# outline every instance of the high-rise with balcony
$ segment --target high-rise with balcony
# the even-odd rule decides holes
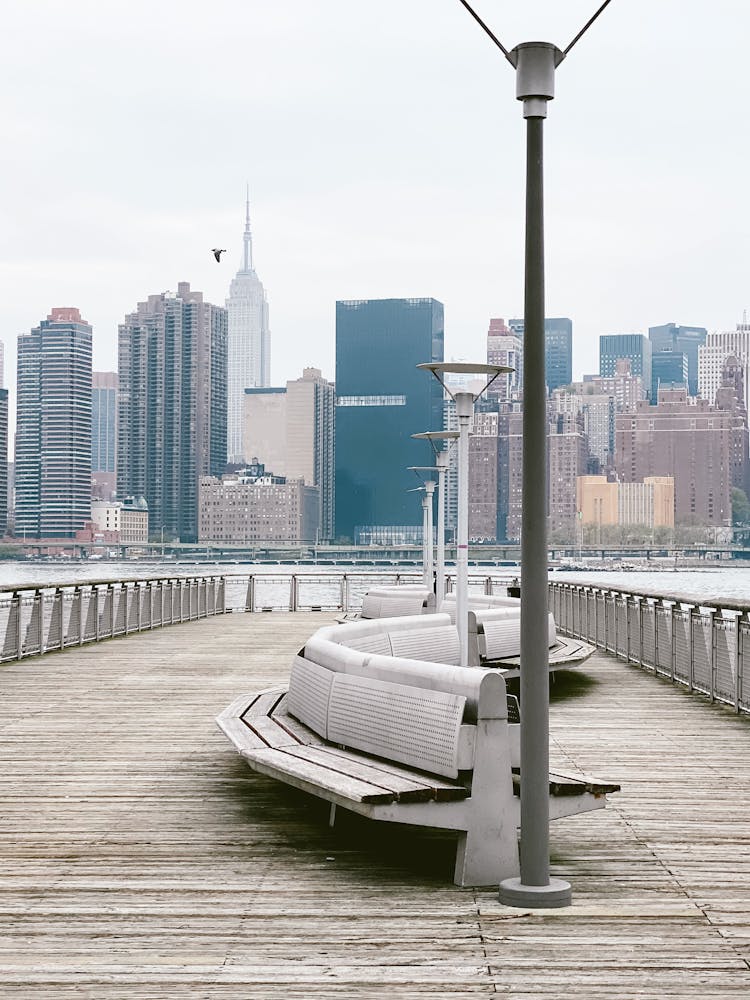
[[[408,466],[433,466],[434,458],[429,442],[413,440],[413,433],[442,429],[443,390],[431,373],[417,370],[417,364],[443,361],[444,332],[442,303],[430,298],[338,301],[336,305],[335,535],[340,539],[397,542],[399,538],[421,538],[422,510],[415,494],[407,492],[418,484]]]
[[[17,373],[17,415],[15,465],[15,533],[26,538],[71,538],[91,518],[91,400],[92,378],[92,329],[76,308],[53,308],[48,317],[29,333],[18,337]]]
[[[270,340],[268,304],[264,287],[254,269],[252,237],[248,196],[246,211],[242,265],[232,281],[226,304],[228,320],[227,355],[227,452],[230,463],[241,463],[253,458],[242,454],[243,404],[245,388],[270,386]]]
[[[117,486],[119,496],[144,496],[149,508],[151,533],[164,531],[164,536],[188,542],[197,541],[198,483],[202,475],[220,476],[226,467],[227,371],[227,310],[203,301],[202,293],[191,290],[188,282],[181,282],[175,296],[168,292],[150,296],[119,326],[119,380]]]

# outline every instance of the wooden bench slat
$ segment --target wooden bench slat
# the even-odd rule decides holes
[[[308,746],[315,745],[324,745],[325,741],[296,718],[288,713],[286,709],[286,697],[276,707],[273,711],[273,717],[275,721],[292,735],[295,736],[300,744]]]
[[[365,761],[345,752],[340,755],[332,754],[327,747],[299,747],[287,748],[287,752],[302,760],[306,760],[319,765],[337,774],[371,783],[394,795],[396,801],[405,802],[431,801],[432,797],[430,787],[376,770]]]
[[[549,779],[549,789],[550,795],[558,797],[567,796],[576,796],[586,794],[601,795],[620,790],[620,785],[612,783],[594,782],[585,777],[571,776],[550,772]],[[512,775],[514,794],[520,796],[521,781],[520,768],[512,767]]]
[[[274,688],[260,692],[256,698],[250,703],[241,716],[242,721],[257,717],[267,717],[269,714],[284,695],[286,690],[283,688]]]
[[[260,771],[274,777],[281,777],[285,781],[313,794],[320,794],[321,789],[354,802],[373,804],[390,804],[396,800],[396,794],[371,783],[333,771],[324,766],[308,760],[301,759],[296,753],[285,748],[276,749],[268,748],[248,751],[243,754]]]
[[[361,759],[374,769],[379,771],[419,782],[424,782],[433,792],[432,798],[437,801],[450,801],[466,798],[470,792],[461,784],[432,775],[405,768],[387,760],[360,754],[356,751],[352,751],[330,744],[325,744],[330,753],[351,756]]]

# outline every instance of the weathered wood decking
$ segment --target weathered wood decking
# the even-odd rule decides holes
[[[183,998],[456,997],[499,994],[516,998],[743,997],[750,993],[750,723],[605,656],[592,657],[578,674],[556,680],[552,713],[555,764],[570,772],[574,764],[623,784],[606,810],[552,824],[553,869],[573,882],[574,906],[564,910],[529,912],[502,908],[493,892],[453,888],[450,845],[412,829],[377,827],[353,817],[329,831],[325,804],[249,771],[217,730],[212,718],[233,696],[286,678],[292,653],[327,615],[228,615],[0,667],[0,997],[11,998],[87,997],[108,1000]]]

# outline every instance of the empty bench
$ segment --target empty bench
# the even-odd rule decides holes
[[[454,878],[457,885],[491,885],[519,873],[517,834],[520,818],[517,742],[510,732],[518,727],[509,723],[505,682],[499,670],[455,665],[371,651],[346,644],[367,645],[367,626],[365,622],[320,629],[293,660],[289,685],[240,696],[216,719],[221,729],[252,768],[371,819],[455,831],[458,839]],[[550,817],[554,819],[605,806],[605,793],[617,791],[617,785],[558,775],[550,775]],[[403,621],[394,618],[390,631],[369,631],[371,645],[386,637],[391,649],[404,637]]]
[[[480,665],[501,669],[507,679],[520,675],[521,630],[520,625],[520,609],[497,607],[494,608],[470,610],[468,614],[469,642],[470,655],[474,652],[472,661]],[[548,613],[548,648],[549,670],[568,669],[579,666],[595,652],[595,647],[580,640],[566,637],[557,633],[553,615]]]

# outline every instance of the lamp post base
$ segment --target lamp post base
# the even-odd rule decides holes
[[[571,905],[572,899],[571,885],[562,879],[550,878],[549,884],[541,886],[523,884],[519,877],[502,880],[499,887],[499,902],[507,906],[531,908],[556,908]]]

